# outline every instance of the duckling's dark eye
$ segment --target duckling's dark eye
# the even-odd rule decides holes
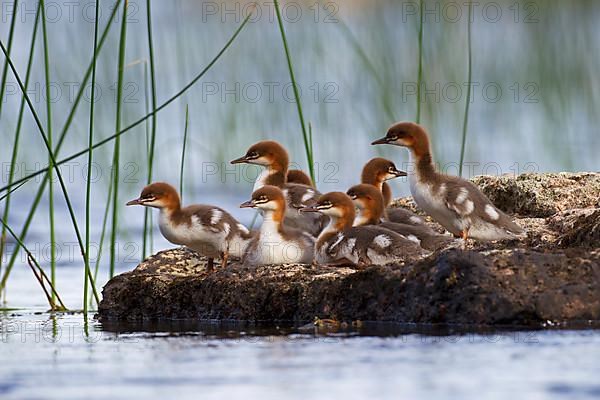
[[[263,202],[267,202],[268,200],[266,196],[261,196],[259,199],[259,201]]]
[[[395,170],[396,169],[392,166],[391,165],[388,169],[389,172],[394,172]]]
[[[252,152],[248,153],[247,157],[251,159],[255,159],[259,157],[259,156],[257,152]]]

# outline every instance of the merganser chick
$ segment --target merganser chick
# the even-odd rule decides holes
[[[355,226],[366,226],[375,225],[396,232],[417,243],[423,248],[428,250],[435,251],[451,245],[457,242],[452,238],[438,233],[426,225],[411,225],[386,221],[382,221],[384,210],[384,204],[382,194],[375,186],[367,184],[361,184],[351,187],[347,192],[348,196],[352,199],[358,211],[353,224]]]
[[[304,172],[300,170],[295,169],[293,170],[289,170],[287,173],[287,183],[292,183],[299,184],[312,187],[314,188],[315,187],[313,182],[311,178]]]
[[[400,122],[390,127],[385,137],[375,141],[371,144],[390,144],[408,148],[415,167],[409,175],[411,193],[417,205],[445,228],[457,237],[465,239],[471,238],[478,240],[491,240],[512,239],[524,234],[523,229],[512,221],[510,217],[495,207],[489,199],[472,183],[459,177],[446,175],[437,172],[434,166],[431,154],[429,136],[423,127],[415,123],[409,122]]]
[[[169,184],[162,182],[157,182],[149,185],[144,188],[139,198],[129,201],[127,205],[139,205],[160,209],[159,227],[162,234],[170,243],[185,246],[208,258],[208,269],[212,271],[214,258],[221,257],[221,266],[226,267],[229,255],[241,259],[252,237],[251,232],[228,213],[219,207],[208,205],[191,205],[181,209],[180,198],[176,190]]]
[[[396,222],[413,225],[425,225],[425,220],[411,211],[399,207],[389,208],[392,201],[392,193],[390,187],[385,181],[398,177],[407,176],[406,172],[398,170],[393,162],[384,158],[376,157],[367,162],[363,168],[361,176],[361,183],[373,185],[380,190],[383,196],[385,209],[384,212],[384,218],[392,222]]]
[[[328,216],[330,220],[329,224],[318,237],[315,249],[315,259],[318,264],[339,264],[350,263],[360,267],[371,265],[382,265],[410,260],[414,260],[427,254],[418,244],[397,233],[378,226],[366,226],[352,227],[355,216],[355,208],[353,202],[344,192],[331,192],[321,196],[313,206],[300,209],[304,212],[318,212]]]
[[[288,183],[287,178],[289,163],[289,158],[288,153],[284,147],[277,142],[273,141],[261,141],[251,146],[247,151],[245,155],[237,159],[231,161],[232,164],[243,163],[259,165],[265,168],[255,182],[253,192],[266,185],[270,185],[278,187],[283,191],[288,203],[287,212],[285,216],[285,225],[308,232],[315,236],[320,232],[325,222],[325,219],[315,215],[305,214],[298,213],[299,208],[312,204],[320,194],[317,190],[310,186],[294,183]]]
[[[241,204],[240,208],[258,208],[261,212],[264,219],[257,237],[255,237],[249,245],[244,256],[244,264],[257,265],[295,263],[310,264],[313,260],[315,238],[308,233],[288,227],[283,224],[286,207],[286,199],[280,188],[270,185],[266,185],[253,192],[251,200]]]

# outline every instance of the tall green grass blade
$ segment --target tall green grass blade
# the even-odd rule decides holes
[[[110,180],[108,190],[108,192],[105,204],[106,204],[104,213],[103,217],[102,228],[98,246],[98,252],[95,264],[94,271],[94,281],[97,281],[98,274],[99,270],[99,266],[101,261],[101,257],[103,253],[103,246],[105,239],[106,231],[108,223],[108,218],[109,214],[112,195],[112,187],[114,181]],[[93,298],[90,298],[90,305],[92,302]]]
[[[61,299],[53,284],[48,278],[39,264],[25,245],[3,219],[0,219],[2,226],[7,230],[17,243],[26,253],[28,258],[28,262],[43,290],[48,300],[50,306],[53,311],[66,311],[67,309]],[[50,295],[44,285],[44,279],[50,285],[51,291]],[[61,306],[59,307],[55,305],[55,298],[58,300]],[[36,268],[40,275],[38,276],[36,272]]]
[[[180,169],[179,190],[181,201],[183,204],[183,197],[184,193],[183,189],[184,175],[184,171],[185,159],[187,139],[189,122],[189,114],[188,105],[186,104],[184,135],[182,149]]]
[[[466,140],[468,127],[468,119],[470,104],[471,87],[472,71],[472,57],[471,34],[471,30],[472,26],[471,22],[472,12],[472,1],[469,1],[468,14],[467,30],[468,52],[468,70],[467,89],[467,93],[464,117],[463,122],[463,128],[462,135],[460,156],[459,165],[459,176],[462,176],[464,157],[466,144]]]
[[[2,51],[7,59],[12,72],[15,77],[34,119],[44,143],[51,161],[50,165],[54,168],[64,197],[78,241],[79,247],[83,256],[85,251],[83,242],[72,205],[63,177],[57,164],[54,155],[39,117],[36,112],[32,102],[25,90],[24,85],[2,41],[0,39],[0,47]],[[96,300],[99,301],[99,296],[95,293]]]
[[[424,5],[424,0],[420,0],[420,19],[419,23],[418,44],[418,61],[417,98],[417,109],[416,122],[420,124],[421,118],[421,96],[423,76],[423,39]]]
[[[7,199],[10,195],[21,187],[28,182],[23,182],[15,186],[8,191],[4,195],[0,196],[0,202],[1,202],[5,199]]]
[[[88,144],[90,148],[88,152],[88,158],[86,182],[86,210],[85,223],[86,227],[85,234],[85,266],[83,293],[83,306],[84,318],[87,318],[88,306],[88,297],[89,275],[91,270],[90,265],[90,248],[91,234],[90,230],[91,220],[90,210],[91,206],[91,180],[93,156],[93,150],[91,147],[93,144],[95,91],[96,77],[98,30],[99,8],[99,0],[96,0],[95,5],[94,36],[91,88],[91,96],[89,118],[89,123]]]
[[[114,145],[112,170],[113,172],[113,189],[112,220],[110,250],[110,263],[109,276],[111,279],[114,275],[116,262],[117,248],[118,214],[119,209],[118,205],[120,157],[120,137],[116,137]],[[123,11],[119,44],[118,68],[115,127],[115,132],[119,132],[121,128],[121,124],[123,100],[123,82],[125,62],[126,39],[127,25],[127,14],[128,0],[125,0],[123,4]]]
[[[74,99],[74,103],[62,129],[59,139],[54,151],[55,157],[58,155],[72,122],[78,106],[81,100],[91,74],[92,64],[93,60],[88,67],[82,81],[82,83]],[[51,169],[47,167],[37,175],[45,174],[39,186],[22,229],[19,237],[23,241],[27,234],[38,206],[45,191],[45,187],[49,179],[48,171]],[[117,0],[98,45],[98,54],[108,35],[114,19],[117,14],[118,6],[122,0]],[[6,283],[11,271],[18,256],[18,252],[14,252],[10,259],[5,272],[0,281],[0,293],[6,287]],[[6,187],[28,180],[22,178]],[[26,99],[23,96],[23,105]],[[81,154],[88,153],[86,151]]]
[[[95,143],[92,147],[94,150],[112,141],[116,138],[128,132],[168,106],[198,82],[212,67],[216,63],[235,40],[248,21],[252,14],[249,14],[222,48],[206,67],[199,73],[186,85],[153,111],[137,120],[121,130]],[[11,184],[0,188],[0,192],[6,191],[11,187],[25,181],[46,173],[49,167],[47,166],[41,169],[15,181]],[[54,163],[59,166],[68,162],[74,160],[83,155],[87,154],[90,149],[86,148]]]
[[[49,51],[46,22],[45,8],[45,4],[44,0],[40,0],[42,25],[44,62],[44,71],[46,91],[47,95],[46,94],[47,138],[50,149],[52,149],[52,100],[50,95],[51,91]],[[49,213],[50,253],[51,282],[52,286],[56,286],[56,247],[54,201],[54,189],[52,173],[52,168],[50,168],[49,173],[48,199]],[[52,158],[49,157],[49,165],[52,166]],[[52,292],[52,301],[55,302],[54,292]]]
[[[151,2],[147,0],[146,4],[147,8],[147,33],[149,53],[150,69],[151,90],[152,106],[152,110],[155,111],[157,107],[157,100],[156,87],[155,72],[154,51],[152,29]],[[148,167],[147,184],[152,183],[154,157],[156,134],[156,112],[152,116],[152,131],[150,137],[150,143],[148,153]],[[144,213],[144,222],[143,233],[144,237],[143,241],[142,258],[143,260],[147,254],[147,238],[152,236],[152,223],[151,219],[152,215],[149,208],[145,208]]]
[[[17,18],[18,4],[18,0],[13,0],[13,12],[10,25],[7,46],[9,56],[11,53],[12,45],[14,37],[14,32],[16,24]],[[6,86],[6,82],[8,70],[8,63],[5,59],[5,61],[2,73],[2,79],[0,85],[0,116],[1,116],[4,103],[4,97]],[[37,16],[36,21],[37,23]]]
[[[311,179],[315,182],[313,154],[310,149],[308,136],[302,109],[301,99],[299,93],[293,69],[293,65],[285,32],[278,0],[274,0],[274,4],[285,53],[290,77],[292,84],[299,118],[301,127],[308,164]]]
[[[14,139],[13,142],[11,158],[8,177],[8,184],[11,185],[14,179],[15,169],[17,163],[18,151],[20,143],[20,136],[25,106],[25,100],[23,96],[20,105]],[[35,51],[35,46],[37,33],[37,29],[41,10],[40,3],[38,3],[33,29],[29,52],[25,83],[26,90],[29,86]],[[0,272],[1,274],[5,245],[6,229],[3,225],[0,236]],[[3,215],[2,219],[7,222],[10,208],[10,195],[12,191],[8,191],[6,195],[6,201],[4,207]],[[0,288],[0,294],[2,291]]]

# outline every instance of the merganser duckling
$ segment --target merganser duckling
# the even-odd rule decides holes
[[[243,163],[259,165],[265,168],[255,182],[253,192],[266,185],[270,185],[278,187],[283,191],[288,203],[288,208],[285,217],[285,224],[291,227],[303,230],[317,236],[324,224],[324,219],[315,215],[299,214],[298,209],[304,206],[312,204],[320,194],[317,190],[310,186],[294,183],[288,183],[287,178],[289,163],[289,158],[288,153],[284,147],[277,142],[273,141],[261,141],[251,146],[247,151],[245,155],[237,159],[231,161],[232,164]]]
[[[382,221],[384,213],[384,204],[382,194],[375,186],[367,184],[362,184],[351,187],[347,192],[348,196],[352,199],[358,211],[353,224],[355,226],[367,226],[374,225],[394,231],[419,244],[422,248],[433,251],[441,249],[456,242],[453,238],[437,233],[426,225],[411,225],[386,221]]]
[[[295,263],[312,264],[315,238],[306,232],[287,227],[283,223],[286,207],[286,199],[280,188],[270,185],[266,185],[253,192],[251,200],[245,202],[240,205],[241,208],[257,208],[262,212],[263,220],[258,236],[254,238],[248,247],[243,260],[243,264],[257,265]]]
[[[414,225],[425,225],[425,220],[411,211],[399,207],[389,208],[392,201],[392,193],[390,188],[386,181],[398,177],[407,176],[406,172],[398,170],[392,161],[382,158],[376,157],[367,162],[363,168],[361,176],[361,183],[373,185],[380,190],[383,196],[385,209],[384,216],[388,221]]]
[[[314,184],[309,176],[304,172],[300,170],[295,169],[293,170],[289,170],[287,173],[287,183],[292,183],[299,184],[312,187],[315,188]]]
[[[328,216],[330,220],[329,224],[318,237],[315,249],[315,259],[318,264],[337,264],[350,263],[360,267],[371,265],[382,265],[410,260],[414,260],[428,254],[414,242],[395,232],[376,226],[366,226],[352,227],[355,216],[355,208],[353,202],[344,192],[331,192],[321,196],[313,206],[302,208],[302,212],[318,212]]]
[[[510,217],[495,207],[489,199],[472,183],[459,177],[446,175],[437,172],[433,163],[428,135],[423,127],[415,123],[409,122],[400,122],[390,127],[385,137],[375,141],[371,144],[388,144],[406,147],[410,150],[411,159],[415,164],[414,170],[409,174],[410,188],[413,197],[416,204],[451,233],[464,239],[470,238],[478,240],[492,240],[511,239],[523,235],[523,229],[513,222]]]
[[[169,184],[162,182],[157,182],[149,185],[144,188],[139,198],[129,201],[127,205],[139,205],[160,209],[159,227],[162,234],[170,243],[185,246],[208,258],[208,269],[212,271],[214,258],[221,257],[221,266],[226,267],[229,255],[241,259],[252,237],[251,232],[228,213],[219,207],[208,205],[191,205],[181,209],[180,198],[176,190]]]

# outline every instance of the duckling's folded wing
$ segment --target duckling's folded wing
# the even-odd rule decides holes
[[[448,188],[446,196],[446,204],[448,208],[454,211],[461,217],[469,217],[478,219],[517,235],[524,233],[523,229],[518,225],[506,214],[500,210],[471,182],[457,179],[456,181],[448,183]]]

